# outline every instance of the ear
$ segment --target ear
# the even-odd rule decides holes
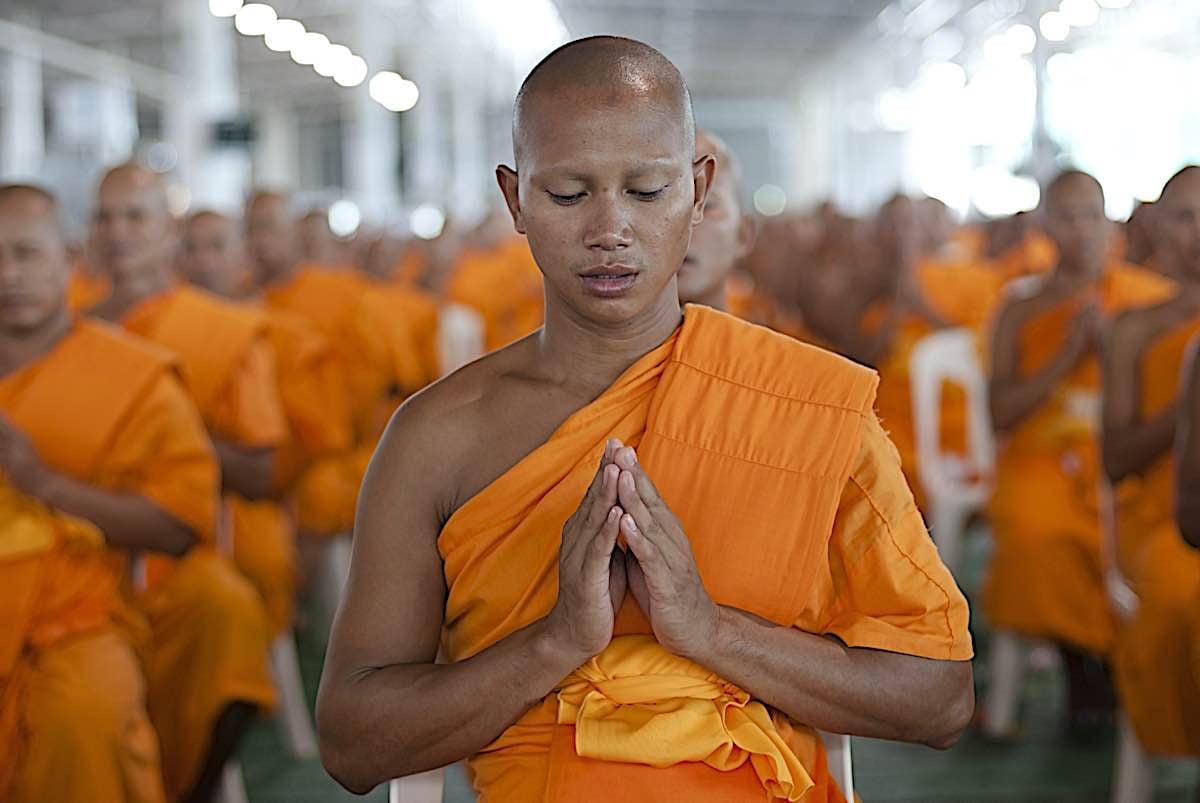
[[[715,173],[716,167],[716,160],[710,154],[703,154],[694,161],[693,166],[694,198],[691,225],[697,225],[702,221],[704,208]]]
[[[757,225],[755,219],[750,215],[744,213],[741,217],[737,237],[737,248],[736,257],[739,261],[748,255],[755,243],[757,238]]]
[[[495,172],[497,182],[513,221],[515,230],[522,235],[526,234],[521,212],[519,194],[519,178],[517,173],[512,169],[504,165],[498,165]]]

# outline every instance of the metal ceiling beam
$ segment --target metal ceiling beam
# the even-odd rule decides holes
[[[63,71],[97,80],[131,85],[136,92],[164,103],[179,94],[181,82],[176,75],[109,52],[84,45],[22,24],[0,19],[0,49],[29,56]]]

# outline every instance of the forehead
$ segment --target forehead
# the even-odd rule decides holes
[[[591,91],[543,91],[527,99],[519,115],[517,149],[518,161],[538,171],[578,169],[585,165],[599,168],[653,166],[652,161],[672,166],[693,161],[686,116],[677,103],[667,98],[625,93],[619,96]]]
[[[186,234],[191,237],[231,237],[236,233],[233,221],[227,218],[215,215],[204,215],[190,219],[187,225]]]
[[[39,236],[51,235],[56,239],[61,239],[53,208],[42,200],[34,198],[14,198],[0,201],[0,225],[9,233],[20,234],[25,232]]]
[[[1168,191],[1164,193],[1159,203],[1167,209],[1186,206],[1190,207],[1200,204],[1200,171],[1195,171],[1177,178]]]
[[[1063,181],[1053,188],[1047,193],[1046,200],[1047,208],[1052,209],[1089,204],[1104,205],[1103,190],[1091,180],[1080,176],[1076,176]]]
[[[124,177],[107,179],[100,186],[98,193],[98,201],[100,205],[116,205],[137,206],[147,208],[161,207],[165,210],[165,197],[161,188],[149,181],[138,181]]]

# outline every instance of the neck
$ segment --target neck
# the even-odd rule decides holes
[[[67,335],[72,326],[72,317],[65,304],[46,321],[34,330],[17,334],[0,332],[0,376],[6,376],[25,365],[47,355]]]
[[[555,297],[547,286],[547,311],[546,322],[536,341],[538,365],[537,372],[556,384],[569,385],[583,397],[594,398],[613,383],[627,368],[647,353],[663,343],[680,325],[682,314],[676,285],[673,279],[658,300],[649,308],[632,320],[604,323],[584,319]]]
[[[98,316],[111,321],[117,321],[132,308],[146,299],[164,293],[172,287],[172,278],[167,271],[159,269],[130,277],[122,277],[115,280],[109,298],[100,304],[95,311]]]
[[[269,288],[277,287],[288,283],[298,274],[300,266],[300,261],[290,261],[286,263],[276,266],[265,271],[258,271],[263,278],[261,285],[264,289]]]

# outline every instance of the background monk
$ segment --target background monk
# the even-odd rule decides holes
[[[145,680],[128,635],[118,626],[120,569],[107,550],[143,549],[182,555],[195,538],[189,524],[134,488],[99,487],[77,472],[82,463],[96,459],[98,444],[120,453],[106,455],[109,468],[123,465],[167,485],[187,475],[212,484],[216,475],[202,431],[167,358],[118,333],[89,323],[74,324],[66,303],[70,267],[54,199],[38,188],[9,185],[0,190],[0,799],[20,803],[54,800],[110,800],[116,803],[158,803],[164,800],[158,742],[146,711]],[[79,417],[58,421],[65,409],[40,410],[48,379],[52,394],[72,394]],[[139,452],[148,434],[160,428],[174,438],[158,452]],[[71,443],[59,429],[87,435],[83,442]],[[76,362],[91,347],[90,366]],[[71,453],[87,452],[82,462]]]
[[[341,248],[329,225],[328,211],[323,210],[314,210],[304,215],[300,220],[297,227],[299,233],[301,258],[305,263],[330,268],[343,266],[345,261],[342,257]]]
[[[1103,457],[1108,478],[1114,484],[1117,509],[1117,565],[1139,599],[1136,612],[1118,629],[1114,662],[1120,699],[1144,748],[1156,754],[1200,756],[1200,699],[1194,671],[1191,634],[1200,621],[1200,557],[1182,541],[1174,520],[1175,461],[1171,449],[1175,440],[1181,372],[1187,343],[1200,329],[1200,176],[1200,168],[1189,167],[1167,181],[1154,215],[1156,267],[1179,281],[1179,287],[1170,299],[1155,305],[1125,312],[1115,320],[1106,342],[1105,360]]]
[[[704,304],[718,310],[728,310],[728,284],[735,268],[754,246],[755,224],[753,218],[745,211],[742,196],[742,176],[740,164],[724,142],[708,132],[698,131],[696,138],[697,154],[710,154],[716,161],[715,178],[707,196],[703,221],[693,228],[690,247],[677,276],[681,303]]]
[[[1147,270],[1109,261],[1110,223],[1105,216],[1103,191],[1096,179],[1074,170],[1060,175],[1045,189],[1043,215],[1046,230],[1055,243],[1059,262],[1053,272],[1016,282],[998,314],[991,345],[990,406],[994,426],[1000,438],[996,485],[989,510],[996,543],[983,598],[990,619],[997,628],[1055,641],[1061,646],[1069,679],[1068,728],[1082,736],[1111,720],[1112,696],[1104,661],[1113,644],[1114,626],[1103,586],[1100,526],[1096,492],[1101,473],[1098,447],[1100,398],[1099,339],[1106,318],[1123,309],[1163,299],[1171,293],[1172,284]]]
[[[92,243],[97,258],[112,277],[113,294],[92,312],[168,348],[182,362],[188,389],[208,428],[220,463],[220,486],[234,508],[267,497],[271,492],[274,451],[287,436],[277,389],[273,356],[258,314],[175,283],[170,259],[174,236],[160,177],[142,167],[124,164],[109,171],[99,185],[92,227]],[[201,770],[214,722],[226,711],[222,764],[255,711],[274,703],[267,665],[269,637],[262,625],[263,603],[234,578],[227,578],[210,593],[232,595],[234,603],[208,599],[209,590],[197,588],[197,601],[168,598],[163,613],[162,650],[184,663],[170,667],[174,675],[150,674],[151,712],[161,736],[168,796],[174,797],[194,784],[214,785],[221,764]],[[233,556],[262,594],[271,596],[270,610],[290,609],[294,586],[285,528],[256,516],[251,530],[239,512],[233,518]],[[215,633],[191,632],[189,622],[171,619],[174,605],[219,610],[224,606],[228,619]],[[206,642],[224,631],[230,631],[229,654],[187,655],[213,646]]]
[[[517,230],[527,236],[544,277],[548,316],[544,329],[468,366],[412,398],[392,420],[367,475],[356,524],[351,578],[328,653],[318,712],[325,766],[347,787],[360,793],[385,780],[468,758],[476,788],[485,800],[576,801],[663,799],[763,800],[764,793],[793,800],[840,800],[813,728],[949,746],[970,717],[972,701],[966,605],[924,531],[891,448],[871,411],[874,375],[838,357],[699,305],[681,315],[676,277],[713,176],[713,158],[696,152],[689,94],[677,70],[659,52],[631,40],[603,37],[571,43],[548,56],[524,82],[513,117],[516,170],[501,166],[496,173]],[[435,663],[442,628],[448,663]]]

